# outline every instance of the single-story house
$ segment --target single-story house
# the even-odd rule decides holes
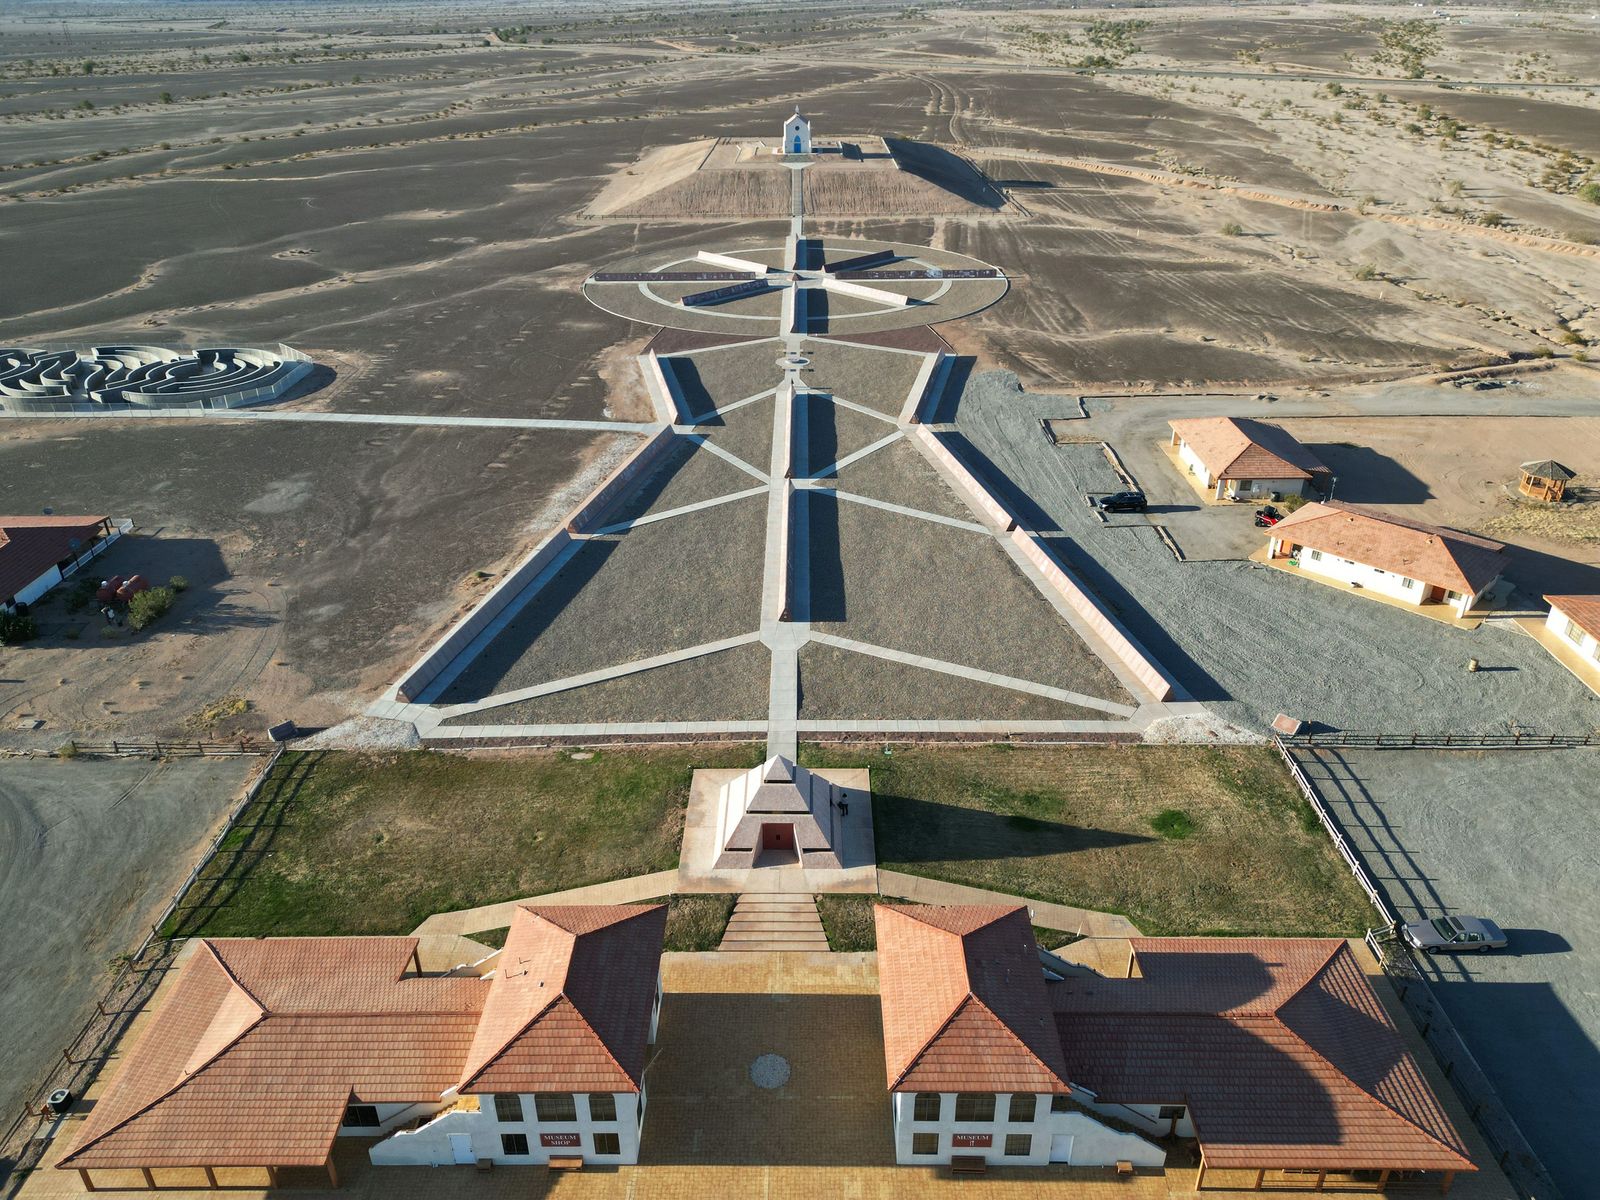
[[[1543,599],[1551,606],[1546,621],[1547,628],[1570,645],[1579,654],[1587,658],[1600,670],[1600,595],[1546,595]]]
[[[264,1168],[272,1184],[286,1167],[325,1167],[335,1187],[332,1147],[337,1137],[369,1138],[373,1164],[539,1164],[561,1156],[602,1164],[636,1163],[645,1107],[643,1070],[658,1027],[665,906],[518,906],[506,940],[487,974],[423,974],[414,937],[201,938],[111,1085],[90,1111],[73,1148],[56,1166],[78,1172],[89,1190],[96,1171],[140,1171],[147,1187],[160,1187],[162,1170],[202,1171],[211,1187],[228,1168]]]
[[[33,604],[89,559],[99,554],[132,525],[106,516],[0,516],[0,609],[14,610],[18,604]]]
[[[1177,456],[1203,487],[1210,488],[1215,499],[1245,499],[1277,493],[1284,495],[1328,494],[1333,473],[1291,435],[1278,426],[1246,418],[1214,417],[1171,420],[1169,424]]]
[[[1500,581],[1506,562],[1503,543],[1470,534],[1417,522],[1367,508],[1332,501],[1306,504],[1267,530],[1269,559],[1287,559],[1304,571],[1414,605],[1446,604],[1457,618],[1463,617]]]
[[[1038,950],[1025,907],[878,907],[876,920],[885,1045],[898,1162],[933,1165],[967,1154],[998,1164],[1164,1165],[1166,1153],[1155,1139],[1193,1139],[1201,1156],[1196,1186],[1265,1187],[1374,1190],[1397,1178],[1433,1178],[1446,1191],[1457,1173],[1475,1171],[1461,1139],[1408,1050],[1346,941],[1337,939],[1131,938],[1129,976],[1115,980]]]

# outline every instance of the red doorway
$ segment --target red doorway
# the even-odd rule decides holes
[[[798,861],[795,840],[794,826],[790,823],[764,823],[761,828],[760,847],[758,857],[758,865],[781,865]]]

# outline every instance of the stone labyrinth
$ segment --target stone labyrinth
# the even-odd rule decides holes
[[[930,324],[967,315],[999,300],[1009,284],[999,270],[956,254],[894,243],[805,238],[797,212],[784,245],[722,246],[688,255],[639,255],[589,277],[585,295],[606,312],[663,327],[640,358],[658,420],[641,448],[367,713],[412,722],[427,742],[631,736],[765,735],[769,753],[795,754],[799,738],[817,734],[1133,734],[1179,710],[1169,678],[1079,586],[1061,555],[982,484],[983,464],[952,428],[928,424],[955,359]]]

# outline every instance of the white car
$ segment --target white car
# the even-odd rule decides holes
[[[1502,929],[1490,919],[1479,917],[1449,915],[1405,924],[1402,928],[1403,937],[1408,944],[1418,949],[1431,952],[1452,951],[1481,951],[1506,947],[1508,940]]]

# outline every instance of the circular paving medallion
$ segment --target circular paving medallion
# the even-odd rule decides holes
[[[786,1059],[779,1055],[770,1053],[759,1056],[751,1065],[749,1071],[752,1082],[758,1087],[769,1090],[779,1088],[787,1082],[790,1076],[790,1066]]]

